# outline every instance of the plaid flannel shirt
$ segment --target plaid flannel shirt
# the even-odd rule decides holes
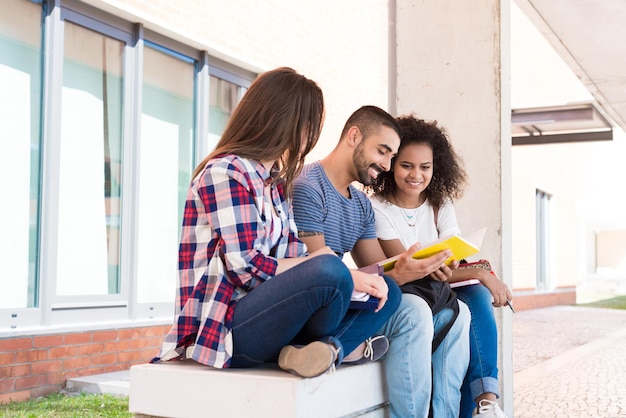
[[[273,182],[269,198],[264,196],[264,188],[271,174],[258,162],[228,154],[210,160],[204,170],[192,183],[186,199],[179,250],[178,289],[174,324],[165,339],[159,355],[152,362],[190,358],[207,365],[219,368],[228,367],[232,353],[231,323],[236,294],[241,297],[275,275],[278,258],[303,256],[306,251],[305,245],[299,240],[289,201],[285,199],[282,184]],[[273,206],[280,218],[282,233],[277,245],[270,249]]]

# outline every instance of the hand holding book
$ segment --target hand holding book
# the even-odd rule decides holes
[[[369,309],[376,310],[380,302],[380,299],[369,294],[365,292],[354,290],[352,294],[350,305],[349,304],[350,309]],[[383,271],[382,266],[375,264],[372,265],[368,266],[358,269],[360,271],[369,274],[374,274],[382,277]]]
[[[424,246],[418,250],[413,254],[413,258],[419,259],[430,257],[444,250],[449,250],[453,253],[445,262],[448,266],[455,260],[461,260],[479,252],[486,229],[484,228],[471,234],[464,238],[459,235],[453,235],[445,237]],[[382,265],[385,271],[392,269],[399,256],[394,256],[377,264]]]

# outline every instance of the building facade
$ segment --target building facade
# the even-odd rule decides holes
[[[566,238],[577,221],[567,207],[578,195],[565,174],[576,169],[576,155],[570,148],[511,148],[509,1],[488,1],[480,8],[472,1],[414,3],[401,0],[360,0],[300,2],[273,0],[251,2],[188,0],[3,0],[0,22],[0,163],[3,205],[1,250],[0,335],[0,402],[25,399],[62,388],[67,378],[125,369],[153,358],[173,318],[177,248],[182,206],[193,167],[212,149],[237,101],[258,73],[280,66],[290,66],[317,82],[325,94],[326,118],[322,136],[309,160],[319,159],[334,147],[347,116],[364,104],[377,105],[395,114],[413,113],[445,125],[468,170],[471,185],[456,207],[462,231],[488,227],[481,256],[490,260],[501,277],[516,290],[530,294],[555,294],[575,287],[576,267],[569,257],[584,250]],[[543,288],[536,280],[537,202],[554,197],[551,216],[558,212],[558,249],[550,258],[553,270]],[[512,384],[510,313],[499,311],[505,410],[512,408]],[[519,178],[511,173],[534,159],[533,164],[553,167],[548,176],[529,172]]]
[[[0,118],[2,188],[2,227],[5,232],[0,251],[2,290],[0,294],[0,402],[19,400],[61,389],[67,378],[124,369],[154,357],[172,319],[176,283],[177,247],[182,207],[192,169],[214,145],[234,105],[259,72],[281,66],[290,66],[317,82],[326,94],[327,118],[317,157],[335,145],[346,117],[362,104],[388,105],[387,31],[388,2],[376,1],[364,9],[359,1],[333,2],[247,2],[179,0],[170,2],[101,0],[5,0],[0,15]]]

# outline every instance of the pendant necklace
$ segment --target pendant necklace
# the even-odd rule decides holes
[[[410,210],[407,213],[407,210],[403,208],[400,208],[405,216],[405,220],[407,223],[409,227],[413,227],[416,225],[417,221],[417,217],[416,217],[419,206],[414,209]]]

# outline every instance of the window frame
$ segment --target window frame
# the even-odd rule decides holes
[[[207,51],[194,48],[147,29],[140,23],[133,23],[77,0],[49,0],[41,3],[42,11],[42,53],[41,142],[39,234],[37,265],[38,287],[35,298],[40,302],[35,308],[0,309],[0,336],[29,334],[43,327],[63,327],[81,324],[99,327],[106,323],[155,321],[159,323],[170,323],[174,313],[174,301],[159,303],[138,303],[136,272],[137,234],[137,204],[138,177],[137,162],[140,155],[141,128],[140,123],[143,74],[143,53],[145,41],[183,57],[187,57],[195,62],[193,160],[198,164],[208,152],[209,114],[209,77],[215,76],[236,84],[245,91],[258,74],[211,55]],[[64,22],[70,22],[101,34],[124,42],[122,118],[122,193],[119,270],[120,278],[120,293],[105,295],[88,295],[56,296],[57,255],[56,244],[58,238],[59,192],[61,116],[61,95],[63,83]]]

